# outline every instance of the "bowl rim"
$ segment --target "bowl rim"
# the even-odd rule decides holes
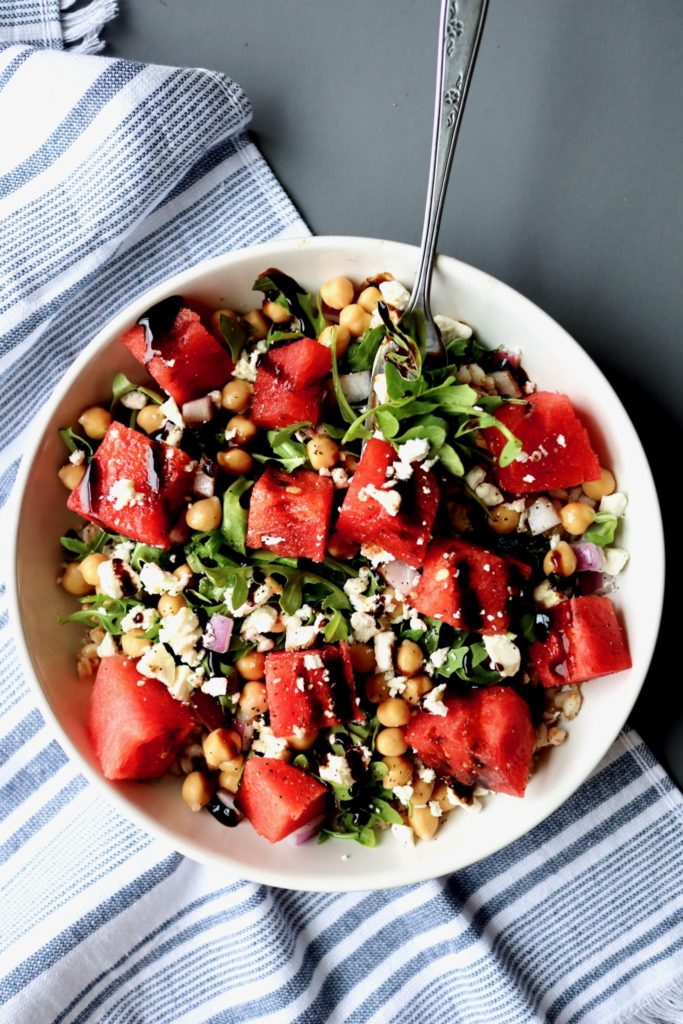
[[[50,419],[78,376],[99,349],[107,346],[148,308],[170,294],[187,292],[207,274],[225,269],[254,255],[282,255],[284,250],[335,250],[346,254],[372,246],[413,258],[417,267],[418,247],[404,242],[355,236],[328,235],[297,238],[282,238],[232,251],[199,262],[146,289],[106,322],[72,362],[29,427],[20,467],[5,510],[9,527],[8,604],[15,626],[12,633],[32,693],[47,725],[74,764],[106,799],[110,806],[149,835],[195,861],[220,869],[224,874],[261,884],[304,891],[350,892],[368,891],[362,877],[344,875],[341,871],[322,870],[313,877],[291,879],[286,873],[279,877],[255,864],[231,864],[229,852],[219,856],[188,839],[135,806],[83,758],[52,708],[37,676],[20,611],[18,587],[18,544],[22,510],[31,473]],[[568,352],[577,351],[592,364],[593,371],[608,388],[632,431],[631,443],[639,449],[656,516],[649,539],[653,575],[659,576],[660,586],[648,596],[649,603],[655,602],[657,628],[647,640],[643,676],[629,703],[622,706],[622,714],[605,729],[602,742],[586,757],[567,785],[558,786],[549,807],[544,804],[538,814],[505,832],[504,838],[493,840],[467,864],[472,864],[494,854],[530,832],[566,802],[584,782],[606,754],[626,722],[645,682],[659,633],[664,596],[665,552],[661,509],[649,461],[624,404],[601,369],[572,336],[553,318],[520,292],[485,271],[450,256],[438,254],[436,268],[443,264],[455,266],[458,276],[487,281],[535,316],[546,320],[556,334],[561,331]],[[446,868],[441,875],[421,868],[419,858],[382,889],[428,881],[464,867]]]

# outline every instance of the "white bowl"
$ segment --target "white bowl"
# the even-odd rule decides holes
[[[270,243],[207,261],[148,291],[102,329],[68,371],[35,424],[18,479],[14,507],[12,595],[21,654],[37,702],[63,746],[102,795],[132,821],[190,857],[246,879],[289,888],[330,891],[369,890],[418,882],[462,868],[496,851],[530,830],[568,799],[605,754],[631,710],[645,678],[658,631],[663,594],[664,554],[660,514],[651,472],[636,432],[612,387],[579,345],[545,313],[512,289],[483,272],[445,256],[438,259],[433,282],[433,309],[469,322],[487,345],[521,348],[525,368],[543,389],[566,391],[589,424],[600,458],[611,467],[630,500],[621,541],[632,555],[615,600],[627,632],[633,669],[585,684],[583,711],[569,727],[569,741],[545,755],[522,800],[500,794],[487,800],[482,814],[453,813],[433,840],[405,850],[388,834],[374,850],[346,841],[271,846],[244,823],[234,830],[221,827],[208,815],[190,813],[180,798],[178,780],[113,784],[100,777],[85,731],[89,683],[78,679],[73,658],[81,636],[80,626],[58,626],[57,615],[73,611],[73,602],[55,582],[60,558],[59,536],[74,522],[55,472],[65,459],[57,428],[74,423],[83,407],[110,394],[111,377],[119,369],[140,380],[140,368],[117,339],[147,308],[167,295],[181,293],[214,306],[247,310],[262,299],[250,289],[259,272],[276,265],[312,290],[339,273],[359,281],[371,274],[387,270],[409,287],[417,265],[417,249],[403,244],[361,238],[321,237]]]

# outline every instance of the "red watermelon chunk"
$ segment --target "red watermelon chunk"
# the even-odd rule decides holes
[[[292,737],[301,731],[308,732],[364,718],[357,705],[353,671],[346,643],[341,643],[305,651],[278,651],[267,654],[265,664],[265,677],[271,728],[277,737]]]
[[[167,300],[148,312],[141,322],[126,332],[121,340],[165,392],[172,396],[179,405],[205,395],[212,390],[221,388],[231,375],[234,365],[228,353],[203,325],[198,314],[186,307],[180,307],[172,319],[177,305],[169,311],[167,307],[171,300]],[[155,311],[162,308],[167,315],[163,317],[155,315]]]
[[[390,443],[374,437],[367,443],[342,505],[336,530],[345,540],[376,544],[410,566],[421,566],[424,561],[440,497],[438,484],[433,474],[422,469],[418,463],[412,463],[413,473],[408,480],[397,480],[393,475],[394,464],[398,461],[396,451]],[[393,493],[400,494],[400,504],[397,514],[393,514],[374,495],[378,492],[385,492],[390,500]]]
[[[443,701],[448,711],[444,717],[420,710],[412,719],[406,730],[406,740],[427,767],[466,786],[481,785],[493,791],[521,797],[525,793],[536,736],[528,705],[515,691],[508,687],[493,686],[474,690],[464,695],[448,697]]]
[[[486,634],[507,632],[510,626],[510,605],[519,594],[525,578],[529,575],[529,567],[488,550],[458,539],[436,539],[429,547],[423,572],[417,587],[410,597],[410,604],[424,615],[441,620],[457,628]]]
[[[327,791],[325,786],[301,770],[278,759],[253,757],[246,762],[238,793],[238,800],[244,813],[258,833],[272,843],[276,843],[324,814],[327,798]]]
[[[110,426],[81,483],[70,495],[67,505],[71,510],[103,528],[143,543],[168,549],[171,545],[169,532],[180,514],[185,499],[192,487],[191,459],[186,453],[163,442],[152,441],[139,432],[114,421]]]
[[[269,466],[253,487],[249,504],[247,542],[249,547],[267,550],[284,557],[306,557],[317,562],[324,561],[334,492],[334,486],[329,478],[319,476],[315,471],[299,469],[290,474]]]
[[[530,648],[530,654],[541,683],[547,687],[584,682],[597,677],[629,669],[632,665],[625,638],[611,601],[608,597],[587,596],[568,599],[550,610],[550,626],[546,642],[537,641]]]
[[[188,707],[173,698],[166,687],[156,679],[147,679],[138,672],[134,660],[112,655],[101,660],[91,693],[88,720],[88,730],[96,756],[105,777],[111,780],[134,780],[160,777],[167,770],[187,737],[194,723]]]
[[[323,391],[323,380],[331,372],[331,350],[311,339],[303,338],[270,351],[261,362],[255,382],[251,408],[252,419],[259,426],[266,429],[281,428],[297,422],[318,422]]]
[[[522,494],[557,488],[568,488],[600,477],[600,463],[591,445],[588,433],[577,416],[567,395],[545,392],[538,392],[529,396],[527,405],[505,404],[494,414],[522,443],[522,456],[506,467],[499,466],[496,462],[507,440],[497,428],[488,428],[483,432],[494,459],[494,471],[498,484],[506,491]]]

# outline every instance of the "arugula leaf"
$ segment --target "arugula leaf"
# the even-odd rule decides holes
[[[324,631],[324,639],[326,643],[334,643],[348,638],[349,634],[349,627],[341,611],[337,608],[333,613]]]
[[[613,513],[603,512],[597,512],[592,524],[584,534],[582,539],[593,543],[599,546],[604,546],[613,543],[618,523],[618,519]]]
[[[117,542],[119,536],[100,530],[89,544],[77,537],[66,534],[60,538],[61,545],[68,551],[76,555],[79,560],[91,553],[100,552],[105,545],[110,542]]]
[[[242,554],[246,555],[247,510],[240,504],[240,498],[253,486],[253,481],[241,478],[233,483],[226,491],[223,498],[223,514],[221,528],[222,535],[232,548]]]
[[[375,418],[378,426],[385,438],[392,439],[398,433],[399,427],[399,421],[394,414],[387,409],[380,406],[376,409]]]
[[[347,423],[354,424],[356,421],[356,416],[347,399],[340,384],[336,351],[336,342],[331,345],[331,364],[334,390],[340,412],[343,418]],[[360,418],[365,419],[366,413],[364,412]],[[348,439],[348,430],[344,439]],[[356,435],[361,437],[361,434]]]
[[[60,437],[70,453],[83,450],[88,458],[94,454],[94,449],[90,441],[74,431],[71,427],[59,429]]]
[[[132,608],[140,604],[139,600],[135,598],[128,598],[114,599],[102,594],[90,595],[80,598],[82,609],[64,617],[57,617],[60,624],[71,622],[84,624],[90,628],[101,627],[113,635],[121,635],[123,631],[121,625],[122,620]]]
[[[121,399],[125,395],[133,391],[139,391],[148,397],[154,404],[161,405],[165,400],[159,393],[148,388],[130,381],[124,373],[117,373],[114,377],[112,383],[112,399],[111,408],[113,409]]]
[[[299,322],[300,329],[306,336],[314,338],[318,336],[326,326],[326,321],[315,304],[312,296],[308,293],[292,278],[278,270],[271,270],[258,278],[252,286],[254,290],[263,292],[267,297],[269,301],[273,301],[287,309]]]
[[[145,562],[152,562],[158,564],[162,562],[165,552],[161,549],[140,543],[136,543],[132,553],[130,563],[133,569],[139,572]]]
[[[447,444],[443,444],[438,450],[437,454],[440,461],[449,472],[458,477],[464,476],[465,472],[465,468],[459,455],[451,445]]]
[[[362,371],[371,369],[378,351],[386,334],[386,328],[382,324],[365,331],[359,340],[348,346],[345,356],[346,363],[350,372]]]
[[[230,317],[224,314],[220,314],[219,319],[219,325],[221,333],[230,351],[233,362],[237,362],[244,347],[251,338],[251,329],[247,322],[240,318],[234,317]]]

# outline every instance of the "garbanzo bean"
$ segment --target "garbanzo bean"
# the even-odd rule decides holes
[[[185,598],[180,594],[175,595],[165,594],[160,597],[157,607],[160,617],[167,617],[176,614],[182,608],[186,606]]]
[[[340,321],[340,325],[348,329],[352,337],[359,337],[369,328],[371,317],[359,304],[351,304],[345,306],[341,311],[339,315]]]
[[[242,715],[248,719],[252,719],[264,714],[268,709],[267,694],[265,684],[257,681],[251,681],[246,683],[241,693],[239,701],[239,708]]]
[[[378,705],[377,712],[377,716],[380,723],[387,727],[396,727],[408,725],[411,716],[409,704],[400,697],[390,697]]]
[[[231,793],[236,793],[238,789],[244,763],[244,757],[240,754],[232,760],[223,764],[218,779],[218,783],[221,788],[226,790]]]
[[[273,323],[280,324],[287,323],[291,318],[291,314],[288,309],[278,303],[267,300],[264,300],[262,307],[263,314],[270,319]]]
[[[370,286],[362,290],[358,297],[357,302],[368,313],[372,314],[379,301],[383,301],[382,294],[378,287]]]
[[[451,791],[445,782],[440,782],[435,785],[431,799],[437,803],[441,809],[443,813],[448,813],[454,808],[454,804],[449,798],[449,794]]]
[[[388,766],[388,771],[382,780],[382,785],[388,789],[393,789],[398,786],[406,785],[411,781],[413,770],[412,761],[404,755],[399,756],[383,756],[383,762]]]
[[[418,778],[413,781],[413,794],[411,798],[412,805],[424,805],[431,799],[434,788],[434,781],[429,782]]]
[[[144,638],[144,630],[139,627],[124,634],[121,639],[121,646],[124,653],[128,656],[134,658],[140,657],[151,645],[152,641]]]
[[[202,745],[205,760],[208,767],[214,769],[223,769],[224,765],[232,761],[241,754],[241,738],[237,732],[226,728],[218,728],[209,733],[204,739]]]
[[[78,487],[82,481],[86,471],[86,467],[84,464],[78,465],[67,463],[58,470],[58,477],[65,487],[71,491]]]
[[[434,683],[431,677],[425,674],[418,674],[407,679],[405,688],[402,694],[404,700],[414,706],[418,705],[423,696],[434,688]]]
[[[204,773],[197,771],[193,771],[188,774],[183,781],[181,793],[184,801],[193,812],[198,812],[211,801],[214,791],[214,783]]]
[[[510,534],[516,531],[520,520],[520,514],[516,511],[504,505],[500,505],[489,509],[488,526],[500,535]]]
[[[605,468],[601,467],[601,473],[600,478],[594,481],[587,481],[582,484],[582,489],[586,496],[598,502],[602,497],[615,493],[616,485],[615,479],[611,471]]]
[[[92,591],[93,586],[86,581],[82,574],[78,563],[72,562],[67,565],[63,573],[61,581],[62,586],[66,592],[74,596],[84,596]]]
[[[407,749],[407,745],[402,728],[386,728],[379,731],[376,737],[375,746],[379,753],[386,756],[399,756],[405,753]]]
[[[593,522],[595,518],[595,513],[592,507],[584,502],[579,501],[568,503],[560,509],[559,514],[564,529],[573,536],[578,536],[584,533]]]
[[[570,545],[566,542],[562,541],[555,547],[549,550],[544,558],[543,567],[545,574],[549,576],[555,574],[563,577],[567,577],[571,575],[576,571],[577,561],[576,556]]]
[[[264,678],[265,668],[265,654],[254,651],[243,656],[236,661],[235,666],[239,674],[245,679],[250,681],[261,680]]]
[[[409,823],[415,833],[420,839],[429,840],[433,838],[438,828],[440,818],[433,815],[428,807],[413,807],[413,812],[409,819]]]
[[[223,308],[213,312],[210,319],[210,323],[213,335],[220,341],[224,340],[220,325],[220,320],[221,316],[225,316],[228,320],[236,320],[240,317],[234,310]]]
[[[294,735],[287,738],[287,743],[293,750],[300,751],[304,751],[310,749],[315,743],[318,737],[318,730],[315,729],[309,732],[304,732],[301,736]]]
[[[259,430],[250,418],[242,415],[236,415],[229,420],[226,426],[226,437],[236,445],[243,445],[247,444],[255,438]]]
[[[365,690],[367,699],[372,703],[378,704],[388,698],[389,694],[389,689],[387,681],[382,673],[369,675],[365,683]]]
[[[148,434],[152,434],[157,432],[162,429],[166,421],[166,416],[161,410],[160,406],[155,404],[148,404],[141,409],[138,413],[136,422],[138,427]]]
[[[92,586],[97,586],[99,582],[98,569],[99,565],[103,562],[107,560],[106,556],[100,553],[91,553],[84,558],[79,565],[80,571],[85,581]]]
[[[248,407],[250,403],[253,391],[252,385],[246,381],[237,379],[230,382],[223,387],[221,394],[221,404],[223,408],[231,412],[240,413],[244,412]]]
[[[88,437],[98,440],[104,437],[112,421],[111,413],[102,407],[94,406],[84,410],[78,420]]]
[[[318,435],[307,442],[306,448],[309,460],[313,469],[318,470],[322,468],[330,469],[337,463],[340,451],[339,447],[333,439],[324,435]]]
[[[396,657],[397,668],[403,676],[412,676],[418,673],[424,662],[424,657],[421,649],[419,645],[409,640],[404,640],[400,645]]]
[[[349,653],[352,665],[355,671],[362,673],[369,673],[374,672],[376,665],[374,650],[372,646],[366,643],[358,643],[350,646]]]
[[[248,473],[253,468],[253,457],[246,451],[239,448],[234,448],[217,454],[217,462],[221,469],[228,474],[238,476]]]
[[[320,289],[320,294],[322,299],[326,305],[335,310],[339,310],[353,302],[354,292],[354,284],[347,278],[342,276],[338,276],[323,283]]]
[[[190,566],[186,562],[174,569],[172,574],[183,583],[184,581],[184,586],[187,587],[194,574]]]
[[[269,326],[268,322],[260,309],[255,309],[245,313],[242,318],[250,325],[253,340],[262,340],[267,337]]]
[[[221,502],[218,497],[214,496],[209,498],[201,499],[188,507],[186,513],[186,522],[191,529],[201,532],[208,532],[217,528],[220,524],[222,516]]]
[[[318,337],[318,342],[326,347],[331,348],[334,341],[335,346],[335,352],[338,359],[344,355],[349,345],[351,336],[347,327],[332,325],[325,328]]]

